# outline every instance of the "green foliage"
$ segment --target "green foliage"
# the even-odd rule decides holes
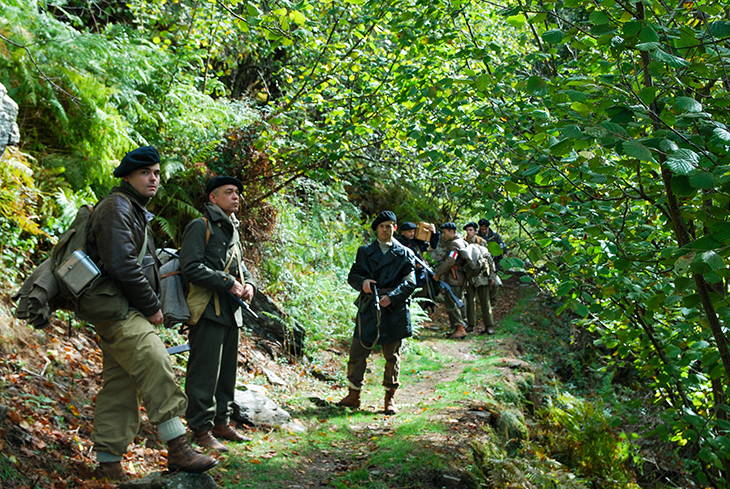
[[[625,434],[617,432],[611,425],[611,421],[604,409],[588,401],[577,398],[569,394],[562,394],[542,412],[545,425],[541,431],[542,442],[549,454],[570,469],[595,482],[598,487],[617,488],[638,487],[632,480],[628,465],[634,455],[632,446]]]

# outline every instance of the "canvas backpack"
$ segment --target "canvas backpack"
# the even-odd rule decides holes
[[[467,282],[474,285],[480,277],[488,277],[494,269],[493,261],[487,248],[474,243],[467,243],[467,246],[459,251],[459,255],[464,261],[464,265],[461,269],[465,272]]]

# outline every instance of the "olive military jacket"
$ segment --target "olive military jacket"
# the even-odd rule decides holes
[[[154,252],[155,246],[148,222],[154,217],[145,207],[149,200],[141,195],[128,183],[122,182],[120,186],[114,187],[109,195],[97,204],[87,227],[86,252],[103,274],[92,287],[81,295],[77,309],[78,316],[89,321],[99,321],[122,320],[126,315],[130,306],[149,318],[162,308],[159,298],[160,285],[159,262]],[[146,250],[142,249],[147,234]],[[138,260],[140,253],[144,254],[142,261]]]
[[[465,285],[466,277],[463,268],[465,264],[465,260],[460,256],[459,251],[466,248],[467,244],[465,240],[457,234],[452,240],[442,240],[441,245],[444,251],[441,261],[435,272],[439,279],[446,281],[451,286],[461,287]]]
[[[411,295],[416,288],[414,277],[415,262],[413,252],[394,239],[390,248],[384,255],[377,240],[358,249],[355,262],[352,266],[348,276],[348,284],[360,293],[356,303],[358,307],[354,337],[370,344],[386,344],[412,336],[412,329],[409,306]],[[381,307],[379,323],[374,294],[367,294],[361,289],[365,279],[371,279],[377,282],[376,287],[379,295],[387,294],[392,302],[388,307]]]
[[[225,214],[217,205],[206,203],[203,214],[208,223],[202,218],[195,219],[187,225],[182,238],[182,246],[179,254],[182,273],[189,283],[196,284],[214,292],[201,318],[225,325],[236,327],[242,325],[240,306],[228,293],[237,278],[241,284],[250,284],[256,289],[257,283],[243,262],[240,266],[243,277],[239,277],[239,263],[235,253],[226,273],[225,268],[236,246],[238,250],[238,256],[243,257],[243,252],[238,232]]]

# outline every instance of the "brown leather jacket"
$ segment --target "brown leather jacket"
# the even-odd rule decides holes
[[[160,289],[159,263],[154,252],[155,248],[151,230],[149,234],[142,264],[137,263],[145,238],[145,232],[152,215],[145,207],[148,201],[125,182],[119,186],[114,187],[109,195],[96,206],[88,225],[86,250],[91,259],[98,265],[103,275],[109,276],[129,302],[130,307],[139,310],[146,318],[153,315],[162,307],[158,297]]]

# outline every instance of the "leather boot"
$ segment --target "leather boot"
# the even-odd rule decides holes
[[[245,436],[241,434],[229,423],[225,423],[214,426],[211,432],[214,437],[217,438],[235,442],[249,442],[253,439]]]
[[[463,324],[459,324],[454,332],[450,337],[450,338],[455,339],[461,339],[466,337],[467,336],[467,332]]]
[[[384,411],[385,414],[397,414],[398,410],[394,397],[396,391],[395,389],[385,390]]]
[[[357,410],[360,406],[360,390],[350,388],[347,396],[338,402],[339,406],[347,407],[351,407]]]
[[[102,462],[98,464],[92,475],[93,478],[100,481],[114,482],[123,481],[129,481],[129,476],[124,471],[121,462],[117,461],[118,462]]]
[[[216,439],[212,434],[210,429],[203,429],[198,431],[194,431],[193,434],[195,438],[195,442],[199,447],[206,448],[210,448],[218,451],[222,453],[225,453],[229,451],[227,447]]]
[[[167,466],[169,471],[174,471],[179,470],[192,473],[202,473],[217,465],[219,461],[195,451],[192,447],[184,434],[167,442],[168,446],[168,459]]]

